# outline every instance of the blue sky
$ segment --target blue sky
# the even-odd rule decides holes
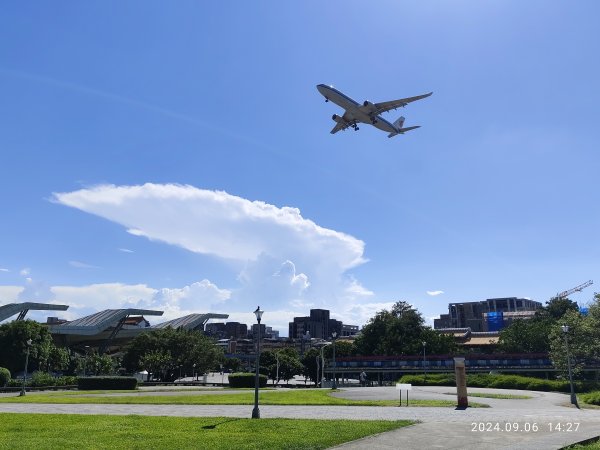
[[[163,309],[168,319],[191,312],[223,312],[249,323],[257,303],[265,310],[264,322],[287,333],[287,321],[311,308],[330,308],[334,317],[358,325],[398,299],[413,303],[428,319],[447,311],[447,303],[505,296],[527,297],[544,302],[555,293],[597,277],[599,248],[598,169],[598,128],[600,32],[596,24],[600,5],[587,1],[298,2],[38,2],[6,4],[0,17],[0,147],[1,151],[0,304],[31,300],[72,304],[65,317],[74,318],[100,309],[133,306]],[[392,139],[369,125],[330,136],[331,115],[342,111],[317,93],[318,83],[330,83],[358,101],[385,101],[434,91],[434,96],[385,115],[391,121],[404,114],[407,126],[422,125],[420,129]],[[591,299],[593,288],[571,297],[583,304]]]

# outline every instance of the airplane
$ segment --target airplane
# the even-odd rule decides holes
[[[430,96],[433,92],[413,97],[378,103],[373,103],[367,100],[360,104],[354,100],[333,87],[324,84],[320,84],[316,86],[318,90],[325,98],[325,102],[331,101],[345,110],[343,116],[333,115],[332,118],[336,123],[330,134],[334,134],[341,130],[345,130],[351,126],[355,131],[359,131],[358,122],[363,123],[370,124],[381,130],[389,133],[388,138],[395,136],[420,127],[421,126],[414,126],[403,128],[405,117],[398,118],[393,124],[389,122],[380,116],[380,114],[399,107],[403,107],[410,103]]]

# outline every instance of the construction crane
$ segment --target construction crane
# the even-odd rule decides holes
[[[581,292],[584,288],[588,287],[593,284],[593,280],[590,280],[573,288],[556,294],[555,298],[560,299],[568,297],[570,295],[575,292]]]

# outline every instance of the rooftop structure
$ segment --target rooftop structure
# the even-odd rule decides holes
[[[51,304],[28,302],[22,303],[13,303],[0,306],[0,322],[16,314],[18,314],[17,320],[23,320],[29,310],[55,310],[64,311],[68,309],[68,305]]]
[[[204,331],[205,324],[211,319],[226,319],[230,316],[227,314],[207,313],[205,314],[192,314],[178,318],[152,326],[151,329],[161,329],[171,327],[175,329],[197,330]]]

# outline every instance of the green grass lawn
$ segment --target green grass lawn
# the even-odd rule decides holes
[[[66,396],[56,392],[48,393],[30,393],[23,397],[16,396],[0,398],[1,403],[46,403],[69,404],[134,404],[209,405],[252,405],[254,401],[254,391],[246,391],[224,394],[212,394],[142,395],[106,396],[89,396],[89,392],[84,391],[77,395],[70,391]],[[279,391],[270,391],[260,392],[259,398],[260,404],[271,405],[327,405],[350,406],[398,406],[398,400],[351,400],[330,396],[331,390],[306,390]],[[456,407],[456,402],[452,400],[415,400],[409,402],[410,406]],[[489,405],[474,403],[470,406],[479,407],[485,407]]]
[[[280,419],[199,418],[134,416],[26,414],[0,413],[0,449],[109,449],[251,449],[323,449],[370,435],[403,427],[415,423],[410,421],[371,421]]]

